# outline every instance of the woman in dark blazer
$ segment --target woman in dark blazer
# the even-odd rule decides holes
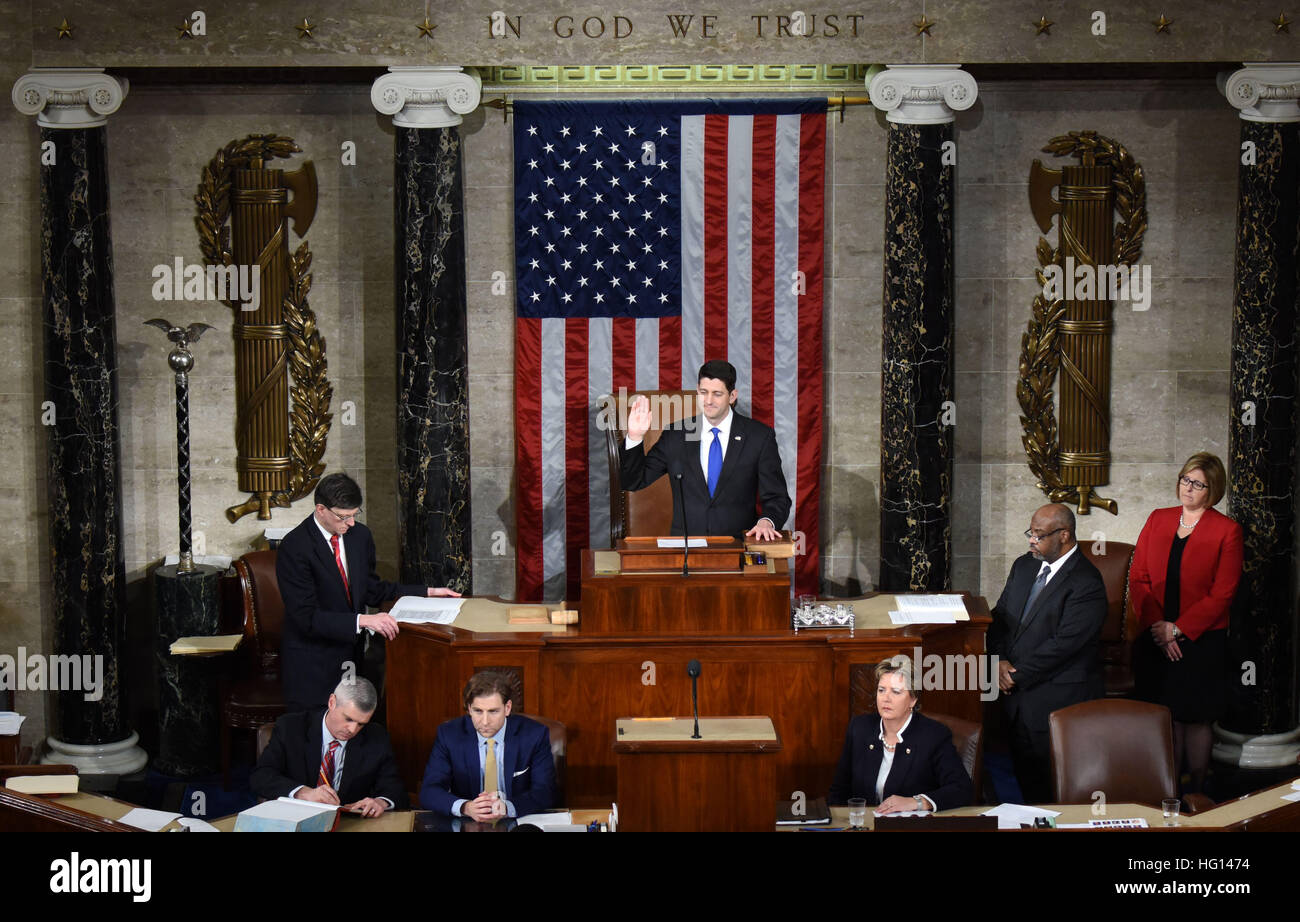
[[[879,664],[874,672],[877,680],[876,713],[860,715],[851,721],[827,802],[841,806],[851,797],[863,797],[881,813],[948,809],[970,804],[974,796],[971,780],[960,760],[947,727],[918,713],[918,700],[912,684],[912,664],[910,658],[901,655]]]
[[[1212,508],[1225,493],[1226,475],[1222,462],[1214,455],[1204,451],[1191,456],[1181,469],[1176,486],[1180,506],[1154,510],[1139,536],[1130,571],[1130,597],[1140,631],[1133,654],[1137,697],[1167,706],[1172,711],[1175,752],[1180,771],[1190,772],[1192,791],[1201,791],[1212,749],[1212,724],[1224,711],[1227,673],[1227,633],[1230,609],[1242,570],[1242,533],[1237,523]]]

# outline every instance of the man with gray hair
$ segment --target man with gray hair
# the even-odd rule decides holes
[[[328,699],[328,707],[281,716],[249,782],[256,796],[271,799],[286,796],[328,804],[342,805],[343,809],[373,818],[390,809],[405,809],[409,802],[385,729],[369,723],[379,700],[374,684],[364,678],[340,682]]]
[[[1064,504],[1047,504],[1035,511],[1027,532],[1028,552],[1015,560],[1004,589],[992,613],[993,620],[987,634],[987,652],[999,656],[999,685],[1016,775],[1026,804],[1050,802],[1052,795],[1049,768],[1049,715],[1055,710],[1104,695],[1099,656],[1099,638],[1107,610],[1106,588],[1098,570],[1077,548],[1074,513]]]

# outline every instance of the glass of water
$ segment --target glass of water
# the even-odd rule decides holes
[[[1163,825],[1167,827],[1177,826],[1180,812],[1180,800],[1176,798],[1162,800]]]
[[[850,828],[854,830],[860,830],[865,828],[866,820],[867,803],[865,798],[861,797],[854,797],[848,799],[848,819]]]

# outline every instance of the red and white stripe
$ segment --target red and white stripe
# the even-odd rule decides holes
[[[825,115],[698,115],[682,117],[681,226],[682,317],[516,320],[516,446],[517,599],[577,598],[581,548],[609,546],[608,481],[603,432],[595,426],[599,398],[619,391],[691,388],[705,359],[725,358],[738,368],[739,411],[775,428],[793,508],[790,522],[776,524],[802,533],[805,554],[796,561],[797,591],[816,592],[819,584],[819,510],[823,397],[822,359]]]

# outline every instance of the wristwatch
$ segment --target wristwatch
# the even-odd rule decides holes
[[[919,795],[915,795],[914,797],[919,811],[923,811],[927,810],[924,799]]]
[[[1171,624],[1172,630],[1172,635],[1175,640],[1183,636],[1182,632],[1180,630],[1176,624]]]

